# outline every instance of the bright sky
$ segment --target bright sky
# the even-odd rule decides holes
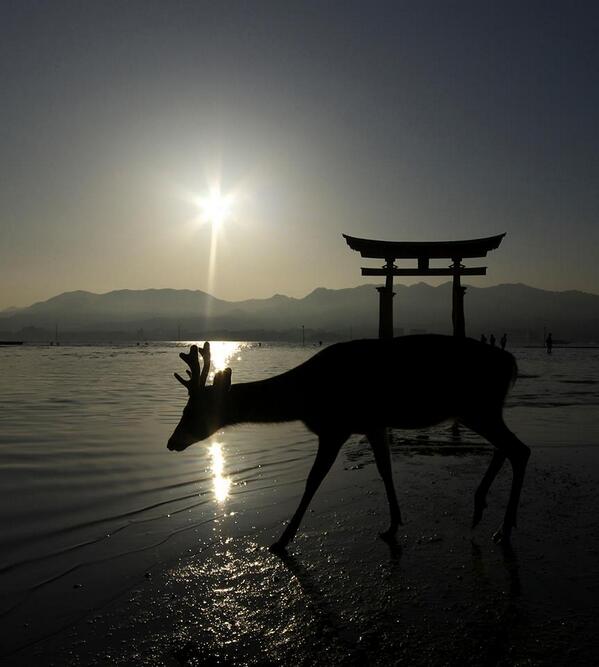
[[[501,247],[487,258],[488,277],[468,282],[483,285],[517,281],[548,289],[580,289],[599,293],[599,3],[585,2],[325,2],[74,1],[8,0],[0,4],[0,307],[23,306],[75,288],[99,292],[122,288],[172,287],[207,290],[226,300],[282,294],[302,296],[318,286],[336,288],[362,284],[359,267],[368,264],[345,246],[341,233],[393,240],[448,240],[508,233]],[[198,200],[216,184],[235,201],[215,240],[209,225],[201,224]]]

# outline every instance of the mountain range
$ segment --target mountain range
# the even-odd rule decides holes
[[[337,290],[318,288],[303,298],[294,298],[278,294],[269,298],[227,302],[200,291],[167,289],[121,290],[100,294],[83,291],[67,292],[25,308],[13,308],[0,312],[0,339],[15,338],[27,341],[53,340],[57,328],[62,341],[117,340],[166,340],[210,337],[264,340],[298,340],[303,326],[307,338],[326,340],[376,336],[378,329],[378,295],[373,284]],[[554,338],[583,343],[599,342],[599,295],[577,291],[547,291],[520,284],[504,284],[485,288],[469,287],[465,297],[467,334],[477,338],[483,333],[501,336],[505,331],[514,343],[541,343],[545,332],[552,332]],[[394,322],[397,335],[418,331],[451,333],[452,286],[449,282],[435,287],[422,283],[409,286],[395,285]]]

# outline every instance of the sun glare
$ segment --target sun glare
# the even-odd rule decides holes
[[[223,194],[219,187],[212,187],[208,195],[200,199],[200,208],[203,219],[210,223],[215,228],[219,228],[223,223],[229,219],[232,213],[234,198],[232,194]]]
[[[207,250],[207,272],[205,288],[210,294],[214,293],[216,275],[218,247],[222,243],[226,243],[226,227],[231,222],[238,224],[241,213],[240,209],[247,196],[242,187],[238,186],[231,190],[224,191],[217,175],[207,179],[203,194],[181,187],[179,192],[182,199],[193,207],[194,214],[190,221],[190,236],[199,232],[203,245]],[[207,301],[205,316],[210,316],[211,301]]]

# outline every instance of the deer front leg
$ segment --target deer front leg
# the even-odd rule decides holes
[[[377,467],[383,481],[385,488],[389,505],[390,515],[390,525],[388,529],[380,534],[382,538],[387,540],[393,539],[397,531],[399,525],[402,525],[402,521],[401,514],[397,499],[393,481],[390,455],[388,441],[387,431],[384,429],[368,433],[367,437],[372,447]]]
[[[341,447],[347,438],[347,435],[339,436],[328,436],[320,436],[316,458],[307,479],[304,493],[298,508],[278,541],[271,545],[270,550],[276,553],[284,552],[287,546],[293,539],[298,529],[302,519],[313,497],[321,483],[329,471],[336,458]]]

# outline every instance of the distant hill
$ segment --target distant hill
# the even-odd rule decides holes
[[[0,313],[0,338],[16,337],[25,340],[51,340],[57,325],[62,340],[120,339],[175,339],[180,331],[182,338],[201,338],[208,335],[226,338],[297,339],[301,325],[314,338],[329,339],[376,335],[378,324],[378,296],[372,284],[358,287],[333,290],[320,287],[301,299],[276,294],[270,298],[239,301],[224,301],[201,291],[167,289],[121,290],[101,294],[79,291],[65,293],[26,308],[10,309]],[[553,333],[554,338],[586,343],[599,342],[599,295],[575,291],[556,292],[537,289],[521,284],[505,284],[486,288],[468,287],[465,299],[467,332],[474,337],[493,332],[498,338],[506,331],[513,343],[541,343],[544,329]],[[397,334],[413,331],[451,333],[451,283],[435,287],[420,283],[410,286],[395,285],[394,314]]]

